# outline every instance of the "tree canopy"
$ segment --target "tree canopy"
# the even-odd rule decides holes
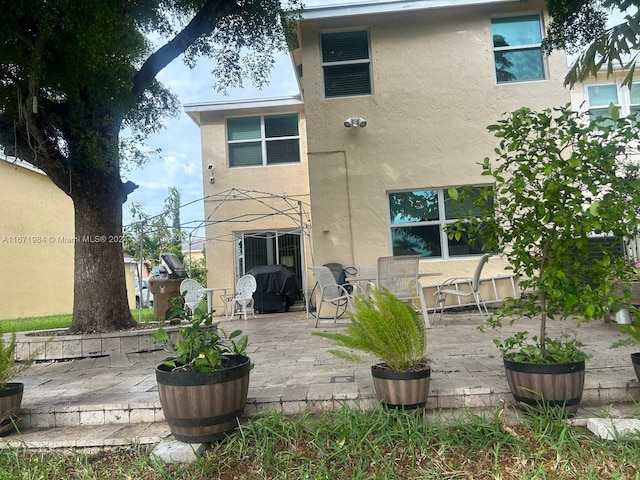
[[[177,99],[156,80],[156,75],[181,54],[188,66],[194,65],[197,57],[205,55],[216,60],[212,81],[218,89],[241,85],[243,78],[249,78],[259,86],[267,82],[275,51],[286,48],[285,30],[280,18],[286,8],[301,8],[300,0],[292,0],[285,6],[277,0],[0,0],[0,145],[5,154],[25,160],[44,171],[57,186],[73,199],[75,214],[75,254],[73,331],[103,331],[125,328],[133,324],[127,305],[122,254],[122,205],[136,185],[121,180],[122,153],[133,151],[119,139],[124,127],[134,132],[133,144],[143,142],[145,137],[161,128],[163,116],[180,108]]]
[[[609,76],[617,69],[624,69],[627,73],[624,83],[630,85],[632,81],[640,47],[640,0],[547,0],[547,8],[552,18],[552,22],[548,27],[546,37],[543,42],[543,48],[548,55],[554,50],[562,49],[570,53],[581,52],[565,76],[565,84],[572,86],[604,71]],[[607,28],[607,20],[615,10],[625,13],[623,22]]]

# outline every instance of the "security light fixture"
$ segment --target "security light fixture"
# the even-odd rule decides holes
[[[355,128],[359,127],[363,128],[367,125],[367,121],[363,118],[359,117],[353,117],[346,119],[344,122],[344,126],[348,128],[352,127]]]

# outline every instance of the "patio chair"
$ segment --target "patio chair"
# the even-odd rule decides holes
[[[346,288],[342,285],[338,284],[330,268],[325,266],[312,266],[310,268],[313,272],[317,287],[319,288],[319,296],[320,300],[317,306],[315,327],[317,328],[321,310],[323,304],[327,303],[335,307],[333,319],[334,323],[336,322],[338,317],[348,308],[353,309],[352,296]],[[337,313],[342,309],[340,315]]]
[[[254,303],[253,295],[257,288],[257,283],[256,279],[253,275],[248,274],[244,275],[237,281],[234,295],[227,297],[229,304],[227,319],[232,319],[238,310],[238,315],[242,314],[246,322],[247,319],[247,309],[251,307],[254,318],[256,317],[254,307],[253,309]]]
[[[184,279],[180,284],[180,293],[184,295],[184,305],[192,314],[197,306],[204,297],[205,293],[202,286],[196,280],[192,279]]]
[[[413,255],[409,256],[401,256],[379,257],[377,264],[377,275],[376,288],[385,287],[399,299],[404,302],[409,302],[413,305],[414,300],[420,301],[420,310],[423,316],[426,328],[430,328],[431,325],[428,317],[423,289],[419,281],[419,255]]]
[[[434,296],[436,296],[436,310],[440,307],[438,319],[441,318],[446,302],[447,296],[452,295],[460,298],[473,296],[476,305],[479,311],[482,316],[488,316],[488,310],[479,290],[480,278],[484,265],[486,264],[491,255],[485,253],[479,260],[474,273],[472,277],[454,277],[446,280],[438,286]]]

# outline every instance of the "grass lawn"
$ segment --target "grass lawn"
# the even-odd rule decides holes
[[[338,411],[292,418],[276,413],[270,413],[257,417],[208,450],[203,457],[193,464],[165,464],[150,456],[151,447],[103,450],[97,452],[4,450],[0,452],[0,477],[4,479],[32,478],[117,479],[237,479],[372,479],[461,479],[524,480],[539,479],[610,480],[640,479],[640,437],[610,441],[599,439],[584,428],[568,426],[563,418],[538,414],[522,414],[518,424],[507,422],[499,411],[482,416],[466,413],[447,419],[441,416],[434,420],[417,415],[379,409],[369,413],[345,407]]]
[[[16,319],[0,320],[0,333],[40,330],[48,330],[62,328],[67,328],[71,327],[72,317],[71,313],[64,315],[58,315],[42,317],[32,317]],[[142,309],[142,322],[155,321],[152,308]],[[138,321],[139,315],[138,310],[135,309],[131,311],[134,320]]]

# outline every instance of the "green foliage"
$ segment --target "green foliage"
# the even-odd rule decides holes
[[[313,334],[332,340],[333,344],[371,354],[394,371],[400,372],[418,368],[426,362],[426,330],[422,320],[411,306],[402,302],[385,288],[374,290],[372,298],[355,296],[355,313],[351,314],[351,323],[345,327],[344,333],[317,332]],[[340,350],[330,350],[330,352],[343,359],[354,362],[365,362],[364,358],[357,354]]]
[[[34,352],[25,360],[18,362],[15,359],[16,337],[15,332],[11,332],[8,340],[0,333],[0,390],[6,387],[7,382],[28,368],[34,363],[36,359],[44,349],[46,345],[38,349]]]
[[[165,210],[160,214],[152,216],[144,212],[140,204],[132,201],[129,211],[133,222],[123,228],[124,238],[123,246],[124,252],[137,258],[143,257],[148,271],[153,265],[160,264],[160,253],[174,253],[182,260],[181,244],[184,234],[180,228],[180,218],[179,214],[180,202],[180,193],[178,189],[170,187],[164,202]]]
[[[186,269],[189,273],[189,277],[196,280],[202,285],[207,285],[207,279],[206,256],[201,258],[189,260],[186,256],[184,262],[184,264]]]
[[[512,337],[506,338],[503,343],[499,339],[494,339],[494,343],[501,353],[502,357],[512,361],[519,362],[537,364],[564,363],[572,363],[586,360],[592,356],[585,353],[580,348],[584,345],[575,338],[571,338],[565,333],[558,339],[547,338],[543,349],[537,337],[533,336],[530,344],[527,336],[528,332],[518,332]]]
[[[172,344],[169,335],[163,328],[152,334],[154,338],[166,344],[175,352],[163,362],[174,371],[194,371],[205,372],[223,369],[229,366],[228,355],[246,355],[246,350],[248,343],[248,337],[242,334],[242,330],[236,330],[228,334],[223,330],[218,328],[213,323],[211,314],[207,313],[207,302],[203,299],[197,306],[190,317],[183,308],[179,310],[191,324],[179,327],[179,338]]]
[[[565,77],[565,85],[573,86],[606,71],[607,77],[613,74],[614,70],[622,68],[626,70],[627,75],[623,83],[631,86],[633,79],[640,41],[638,34],[640,23],[639,0],[605,0],[601,1],[585,0],[547,0],[546,4],[552,20],[547,29],[546,37],[542,43],[545,53],[549,54],[554,50],[565,50],[571,53],[581,52]],[[623,21],[607,29],[605,23],[610,13],[620,11],[626,13]]]
[[[543,351],[547,348],[546,323],[548,319],[575,319],[577,323],[600,318],[618,304],[628,303],[628,291],[620,298],[613,286],[635,275],[634,269],[621,257],[613,256],[603,247],[595,259],[587,238],[594,234],[609,234],[621,239],[635,236],[639,229],[640,183],[637,166],[629,158],[638,149],[631,144],[638,134],[635,122],[629,118],[618,118],[613,111],[613,119],[599,118],[592,122],[565,107],[535,112],[523,107],[511,113],[507,118],[488,128],[499,140],[495,161],[485,157],[481,173],[495,183],[492,195],[476,197],[474,201],[475,211],[463,217],[448,230],[451,239],[463,234],[486,240],[488,251],[503,251],[523,293],[521,299],[509,301],[490,325],[499,327],[502,318],[509,316],[541,317],[540,331],[537,341]],[[463,203],[470,193],[463,189],[457,191],[458,201]]]
[[[640,311],[636,308],[630,307],[631,323],[627,324],[620,325],[620,331],[628,336],[626,339],[616,342],[611,346],[616,347],[635,344],[640,343]]]
[[[210,1],[194,0],[166,1],[162,0],[122,1],[89,0],[69,1],[0,0],[0,46],[0,149],[3,153],[29,162],[46,173],[53,183],[72,199],[76,214],[76,237],[122,235],[122,206],[135,187],[131,182],[123,183],[121,165],[129,159],[139,164],[150,157],[144,140],[164,127],[163,117],[180,112],[179,100],[156,79],[160,71],[180,56],[188,66],[194,66],[198,57],[207,56],[214,60],[213,82],[219,88],[242,85],[242,79],[248,77],[257,87],[267,84],[276,51],[286,51],[284,15],[302,6],[300,0],[281,2],[277,0]],[[123,269],[121,244],[81,243],[75,245],[76,251],[95,260],[75,263],[76,284],[91,282],[96,287],[82,292],[75,290],[73,328],[76,332],[114,330],[131,326],[134,320],[127,314],[126,291],[116,285]],[[112,307],[96,309],[97,299],[106,297],[111,301]],[[92,268],[102,271],[100,275],[92,275]],[[120,142],[122,136],[129,133],[131,137]]]
[[[572,480],[635,479],[640,475],[640,451],[637,447],[637,437],[618,438],[614,441],[599,438],[584,428],[572,426],[560,416],[533,412],[520,415],[517,422],[510,422],[504,410],[484,412],[478,415],[468,412],[455,414],[439,413],[425,421],[425,417],[379,407],[369,412],[361,408],[344,406],[337,411],[324,411],[292,417],[273,411],[257,416],[220,441],[212,444],[202,457],[189,464],[161,462],[151,451],[154,445],[100,450],[77,449],[72,451],[4,447],[0,452],[0,469],[4,479],[59,478],[115,480],[135,478],[149,480],[223,478],[242,480],[269,479],[374,479],[397,480],[439,479],[537,479]]]
[[[16,332],[42,330],[48,330],[62,328],[67,328],[71,327],[72,317],[71,313],[64,315],[58,315],[39,317],[30,317],[4,320],[0,321],[1,329],[6,332]],[[142,309],[141,322],[150,322],[155,321],[153,314],[153,310],[149,308]],[[139,315],[139,309],[133,309],[131,312],[132,316],[137,320]]]

